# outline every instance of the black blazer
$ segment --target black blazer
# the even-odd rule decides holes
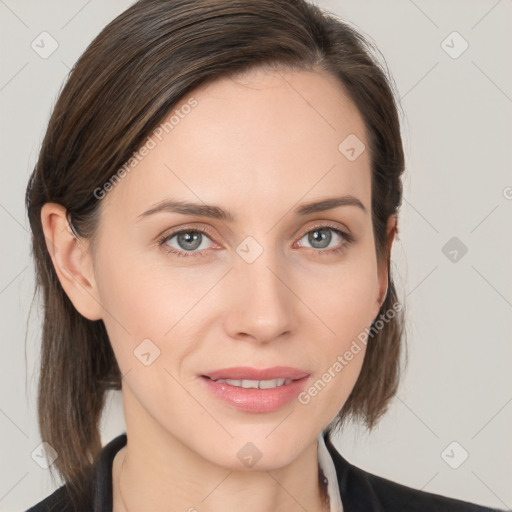
[[[335,465],[344,512],[497,512],[498,510],[410,488],[367,472],[351,464],[339,454],[332,444],[326,432],[323,438]],[[95,464],[94,480],[88,502],[81,505],[79,509],[73,508],[67,495],[65,484],[48,497],[26,511],[31,512],[112,512],[112,464],[115,454],[128,442],[125,433],[114,439],[103,448]]]

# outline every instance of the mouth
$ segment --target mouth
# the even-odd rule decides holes
[[[297,380],[309,375],[309,372],[297,368],[285,366],[277,366],[264,369],[260,369],[249,367],[233,367],[210,371],[201,376],[217,381],[220,380],[244,381],[242,380],[263,382],[265,381],[282,379],[287,380]]]
[[[275,411],[292,401],[304,388],[310,376],[309,372],[289,367],[277,367],[265,369],[257,369],[246,367],[237,367],[209,372],[200,376],[210,393],[224,403],[242,411],[262,413]]]
[[[294,379],[279,378],[275,379],[263,380],[235,379],[212,379],[207,376],[202,376],[218,383],[225,383],[231,386],[240,387],[246,389],[271,389],[285,385],[290,384]]]

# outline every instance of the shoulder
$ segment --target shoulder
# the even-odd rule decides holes
[[[66,485],[63,486],[54,491],[53,493],[27,510],[25,512],[78,512],[72,504],[71,500],[67,491]]]
[[[495,509],[448,497],[411,488],[406,486],[372,474],[364,472],[365,477],[383,506],[383,510],[396,512],[401,511],[414,512],[427,511],[431,512],[435,511],[444,512],[497,512],[497,509]]]
[[[112,440],[104,446],[91,469],[90,473],[83,482],[85,491],[82,497],[73,499],[67,483],[60,487],[47,497],[24,512],[81,512],[104,511],[111,510],[112,504],[112,465],[115,454],[126,444],[127,440],[126,433],[123,433]]]
[[[327,447],[332,457],[336,470],[342,503],[345,512],[463,512],[499,512],[498,510],[452,498],[411,488],[365,471],[351,464],[338,453],[326,433],[324,438]]]

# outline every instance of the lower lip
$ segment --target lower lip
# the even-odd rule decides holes
[[[247,412],[260,413],[264,413],[276,411],[290,402],[303,390],[309,377],[309,375],[301,379],[295,380],[288,384],[270,389],[258,389],[252,388],[248,389],[230,385],[227,383],[218,383],[206,377],[201,377],[210,392],[216,397],[237,409]]]

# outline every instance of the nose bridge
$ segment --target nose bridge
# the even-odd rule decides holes
[[[236,291],[234,295],[233,313],[230,324],[232,336],[244,333],[262,341],[268,341],[291,329],[291,311],[293,295],[286,285],[287,277],[282,269],[286,267],[280,263],[278,253],[268,242],[266,248],[252,237],[247,237],[236,249],[238,256],[232,277]],[[267,237],[267,243],[272,237]]]
[[[269,242],[271,237],[267,237],[267,243],[264,247],[254,240],[248,240],[239,245],[237,252],[240,257],[235,267],[240,280],[245,283],[248,289],[247,298],[251,298],[261,302],[265,297],[267,302],[272,301],[274,307],[278,306],[275,301],[280,302],[289,298],[283,292],[283,280],[286,276],[280,276],[283,267],[280,263],[276,248]]]

